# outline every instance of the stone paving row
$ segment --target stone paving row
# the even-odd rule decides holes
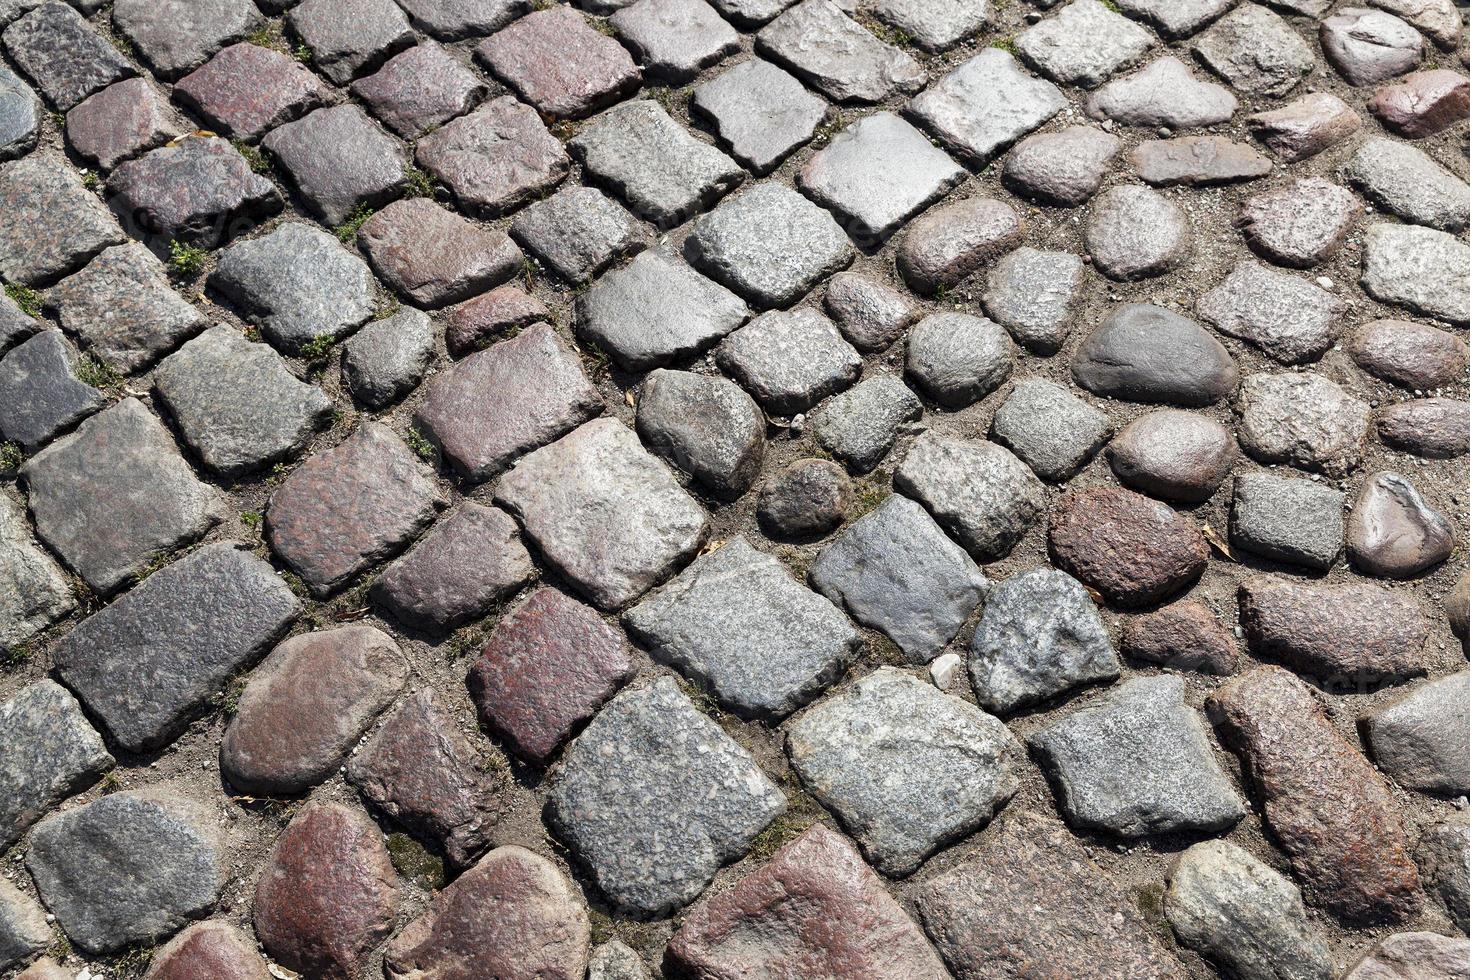
[[[0,977],[28,980],[1147,980],[1465,980],[1470,974],[1470,580],[1459,544],[1470,531],[1470,45],[1450,0],[0,0]]]

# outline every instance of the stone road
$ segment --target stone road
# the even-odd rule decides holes
[[[1470,531],[1470,48],[1451,0],[0,0],[0,978],[85,980],[1470,980],[1470,575],[1458,544]]]

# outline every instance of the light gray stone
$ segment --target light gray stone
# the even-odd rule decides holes
[[[1097,394],[1134,401],[1204,407],[1233,394],[1240,374],[1232,356],[1205,328],[1189,318],[1171,310],[1146,304],[1129,304],[1116,309],[1081,345],[1073,360],[1072,375],[1081,386]]]
[[[1099,0],[1072,0],[1060,13],[1029,28],[1016,37],[1015,46],[1021,57],[1060,84],[1092,88],[1140,59],[1156,42],[1150,33]]]
[[[612,15],[607,21],[637,57],[647,78],[677,83],[691,79],[703,69],[718,62],[739,48],[740,35],[704,0],[637,0]]]
[[[636,952],[619,940],[614,939],[602,944],[592,951],[589,964],[588,980],[651,980],[651,975],[643,961]]]
[[[1095,118],[1106,118],[1126,126],[1154,128],[1165,127],[1175,130],[1205,127],[1231,121],[1239,102],[1228,88],[1200,79],[1185,63],[1170,55],[1163,55],[1138,72],[1109,82],[1088,97],[1086,112]]]
[[[1016,193],[1054,205],[1074,207],[1084,203],[1097,193],[1123,143],[1116,136],[1091,126],[1070,126],[1057,131],[1035,134],[1024,139],[1006,155],[1002,175],[1006,185]]]
[[[763,28],[755,37],[758,52],[781,64],[822,93],[839,102],[878,103],[896,92],[910,94],[922,87],[929,77],[918,61],[904,51],[884,43],[851,18],[833,0],[803,0]]]
[[[1072,326],[1071,311],[1084,275],[1082,257],[1067,252],[1043,251],[1024,246],[998,259],[989,274],[982,300],[986,314],[1006,328],[1017,342],[1035,354],[1049,356],[1060,350]]]
[[[1401,785],[1418,790],[1455,795],[1470,793],[1470,670],[1427,681],[1417,685],[1385,707],[1373,711],[1364,719],[1363,729],[1376,762]]]
[[[757,175],[768,173],[797,148],[810,140],[828,113],[828,106],[788,73],[766,61],[755,59],[734,66],[715,78],[696,87],[690,99],[691,108],[714,120],[719,137],[738,161]]]
[[[637,392],[636,429],[648,447],[700,483],[720,499],[738,499],[755,482],[765,456],[766,418],[752,399],[739,386],[723,378],[702,376],[687,372],[658,369],[651,373]]]
[[[1025,465],[1008,451],[990,442],[961,440],[927,433],[916,440],[894,474],[894,485],[899,491],[921,502],[937,521],[979,561],[988,562],[1006,557],[1045,509],[1044,486]]]
[[[1343,168],[1345,178],[1372,202],[1411,223],[1451,232],[1463,230],[1470,221],[1470,186],[1423,151],[1397,140],[1375,137],[1365,142]]]
[[[1017,140],[1044,124],[1067,105],[1067,100],[1055,85],[1026,73],[1009,52],[988,47],[933,84],[909,104],[908,113],[955,152],[975,164],[984,165]]]
[[[1242,205],[1241,226],[1246,240],[1257,253],[1277,264],[1300,268],[1316,266],[1337,254],[1352,227],[1363,212],[1363,206],[1351,192],[1322,178],[1308,177],[1250,198]]]
[[[0,878],[0,970],[19,966],[46,949],[52,938],[51,926],[40,906],[7,879]]]
[[[1392,934],[1370,950],[1343,976],[1343,980],[1395,980],[1402,977],[1435,980],[1442,977],[1451,978],[1470,972],[1470,941],[1429,932],[1405,932]]]
[[[93,784],[115,764],[100,735],[92,728],[72,694],[52,680],[44,679],[22,688],[0,706],[0,732],[8,748],[0,773],[0,848],[7,848],[52,807]]]
[[[13,72],[6,68],[0,68],[0,160],[7,160],[27,154],[36,146],[39,140],[41,112],[40,102],[33,91]]]
[[[1174,409],[1161,409],[1138,417],[1128,424],[1108,446],[1108,456],[1113,470],[1121,482],[1141,492],[1167,500],[1198,503],[1209,499],[1228,476],[1237,459],[1236,442],[1232,431],[1220,423],[1196,413]]]
[[[1014,453],[1042,479],[1064,483],[1087,464],[1107,440],[1112,431],[1112,425],[1107,415],[1053,382],[1035,377],[1019,381],[994,416],[991,427],[991,436]]]
[[[952,47],[979,31],[988,22],[990,10],[988,0],[878,0],[872,8],[872,14],[927,52],[940,52]]]
[[[901,671],[885,666],[806,712],[787,731],[787,751],[807,790],[833,810],[859,844],[868,860],[887,875],[907,876],[936,850],[988,823],[1018,790],[1023,750],[1000,720]]]
[[[1196,304],[1196,313],[1224,334],[1246,340],[1282,364],[1297,364],[1317,360],[1335,343],[1348,309],[1348,303],[1314,283],[1251,260],[1239,262],[1218,286],[1201,296]]]
[[[344,383],[355,398],[369,408],[381,408],[412,391],[423,378],[434,356],[435,331],[433,323],[424,312],[411,308],[404,308],[394,315],[368,323],[344,344],[341,369]]]
[[[1423,60],[1424,38],[1408,24],[1389,13],[1360,7],[1340,7],[1335,14],[1323,20],[1320,29],[1320,41],[1327,59],[1352,86],[1363,86],[1377,84],[1412,70]]]
[[[1313,373],[1252,374],[1242,381],[1239,402],[1241,421],[1237,436],[1246,452],[1263,463],[1282,463],[1340,478],[1358,466],[1361,461],[1369,424],[1369,406],[1321,375]]]
[[[1369,5],[1397,16],[1416,28],[1445,50],[1453,50],[1459,43],[1463,25],[1461,12],[1453,0],[1368,0]]]
[[[307,208],[329,226],[340,226],[360,211],[377,209],[404,193],[406,157],[401,144],[354,103],[318,108],[302,118],[277,127],[265,136],[260,145],[277,167],[286,176]]]
[[[70,584],[54,559],[38,546],[30,531],[23,506],[13,501],[8,495],[0,494],[0,651],[15,649],[73,610],[77,605]]]
[[[1240,92],[1250,95],[1282,96],[1294,89],[1315,65],[1314,49],[1279,16],[1254,3],[1245,3],[1220,19],[1196,39],[1192,47],[1196,56],[1208,67]]]
[[[1172,271],[1187,257],[1191,246],[1190,227],[1183,211],[1169,199],[1149,188],[1135,185],[1118,185],[1101,194],[1094,202],[1084,229],[1084,242],[1097,269],[1110,278],[1118,280],[1133,280],[1160,276]]]
[[[530,252],[569,282],[578,285],[588,282],[621,259],[642,250],[648,243],[647,229],[624,208],[595,189],[582,186],[565,186],[549,199],[532,204],[517,214],[511,225],[511,233]]]
[[[1117,0],[1117,5],[1122,12],[1144,19],[1167,38],[1180,38],[1193,34],[1232,7],[1233,0]]]
[[[1159,187],[1180,186],[1209,186],[1254,180],[1269,174],[1272,168],[1271,160],[1248,145],[1215,135],[1195,135],[1169,139],[1150,140],[1139,144],[1128,154],[1128,162],[1146,183]]]
[[[1249,473],[1235,476],[1229,531],[1232,543],[1242,549],[1272,560],[1325,571],[1333,565],[1342,552],[1345,533],[1343,510],[1345,495],[1336,489],[1310,480],[1278,476],[1267,473]]]
[[[773,311],[762,314],[724,340],[716,351],[717,365],[732,375],[774,416],[791,416],[808,410],[829,395],[845,389],[857,380],[862,368],[862,357],[844,340],[832,322],[814,308],[806,307],[791,311]]]
[[[251,0],[119,0],[113,5],[112,22],[127,38],[160,78],[167,80],[175,79],[201,64],[226,44],[243,39],[261,20],[261,13]]]
[[[930,397],[949,408],[962,408],[983,398],[1001,385],[1010,375],[1015,363],[1014,345],[1005,330],[989,319],[952,311],[931,314],[910,330],[906,360],[906,373]]]
[[[855,472],[864,473],[876,467],[893,447],[902,428],[922,417],[922,404],[914,393],[896,376],[878,375],[867,379],[850,389],[831,398],[811,414],[810,425],[816,441]]]
[[[1369,227],[1364,240],[1362,286],[1371,297],[1382,302],[1401,306],[1460,325],[1470,323],[1470,247],[1451,234],[1412,226],[1379,223]]]

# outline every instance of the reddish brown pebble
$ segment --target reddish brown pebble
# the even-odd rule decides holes
[[[1437,69],[1413,73],[1380,88],[1368,104],[1368,108],[1390,130],[1412,140],[1435,135],[1470,117],[1470,79],[1450,70]]]
[[[1188,669],[1218,675],[1233,674],[1237,658],[1234,641],[1214,613],[1200,602],[1186,600],[1126,621],[1121,638],[1122,651],[1128,657],[1177,669]]]
[[[222,922],[210,921],[193,925],[179,934],[153,956],[145,980],[272,980],[267,964],[256,949],[253,941],[244,936],[237,927]]]
[[[589,920],[584,901],[566,878],[551,862],[516,845],[498,848],[436,896],[428,912],[404,929],[386,950],[385,976],[392,980],[583,980],[588,964]]]
[[[150,82],[139,77],[118,82],[84,100],[66,114],[66,139],[77,153],[106,170],[123,161],[180,135],[184,131],[180,121],[166,100]]]
[[[446,341],[450,354],[458,358],[480,349],[506,331],[550,319],[550,312],[544,304],[517,285],[504,285],[447,311]]]
[[[1107,600],[1125,608],[1146,605],[1165,599],[1194,581],[1203,572],[1209,557],[1208,545],[1194,523],[1163,504],[1133,492],[1113,487],[1096,487],[1069,494],[1060,501],[1051,515],[1048,542],[1057,565],[1104,595]]]
[[[1371,950],[1343,976],[1343,980],[1462,980],[1470,975],[1470,940],[1447,937],[1426,931],[1392,934]]]
[[[497,624],[480,658],[471,670],[467,681],[485,724],[508,744],[516,754],[536,762],[544,761],[573,730],[593,715],[633,674],[622,632],[609,626],[590,608],[551,588],[540,588]]]
[[[1281,667],[1263,666],[1224,683],[1207,702],[1230,747],[1242,756],[1264,807],[1264,817],[1277,843],[1285,851],[1309,901],[1350,922],[1400,922],[1417,914],[1422,902],[1419,878],[1389,786],[1363,755],[1338,733],[1306,685]]]
[[[733,980],[758,977],[762,980],[865,980],[883,978],[910,980],[943,980],[948,976],[939,958],[901,906],[886,892],[881,880],[842,836],[817,823],[774,855],[769,862],[733,887],[691,910],[668,946],[668,954],[695,980]]]
[[[239,43],[224,49],[208,62],[179,81],[172,92],[181,104],[196,111],[216,130],[225,135],[252,140],[274,127],[294,119],[324,103],[328,91],[311,71],[289,55],[247,43]]]
[[[1380,410],[1377,425],[1379,435],[1388,446],[1428,458],[1454,458],[1470,453],[1470,402],[1441,398],[1426,398],[1388,406]]]
[[[1362,325],[1349,337],[1347,349],[1359,366],[1374,375],[1407,388],[1429,390],[1449,383],[1458,378],[1470,361],[1470,346],[1449,331],[1416,322],[1397,320],[1378,320]]]
[[[16,976],[13,980],[75,980],[74,973],[61,967],[56,961],[48,957],[42,957],[25,970]]]
[[[371,952],[392,933],[398,896],[396,877],[381,833],[363,814],[336,803],[318,803],[303,808],[276,841],[255,888],[254,930],[271,957],[286,967],[317,980],[358,980]]]
[[[996,199],[978,198],[947,205],[928,212],[911,225],[898,249],[896,264],[905,281],[917,292],[932,294],[954,286],[976,270],[980,265],[1020,244],[1024,228],[1024,221],[1009,204]]]
[[[519,248],[502,232],[479,226],[424,198],[413,198],[389,204],[363,224],[358,233],[358,243],[375,270],[395,290],[418,305],[429,309],[464,300],[511,279],[521,271],[524,258]]]
[[[1310,675],[1319,686],[1335,688],[1346,685],[1348,690],[1426,672],[1424,650],[1430,625],[1414,599],[1362,581],[1336,585],[1313,585],[1281,577],[1260,575],[1247,578],[1239,587],[1241,621],[1252,653]]]

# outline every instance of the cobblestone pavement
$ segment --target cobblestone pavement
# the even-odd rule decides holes
[[[1464,980],[1470,968],[1470,582],[1457,541],[1469,533],[1470,327],[1470,78],[1450,0],[606,0],[0,0],[0,977],[52,978],[500,980],[1149,980]]]

